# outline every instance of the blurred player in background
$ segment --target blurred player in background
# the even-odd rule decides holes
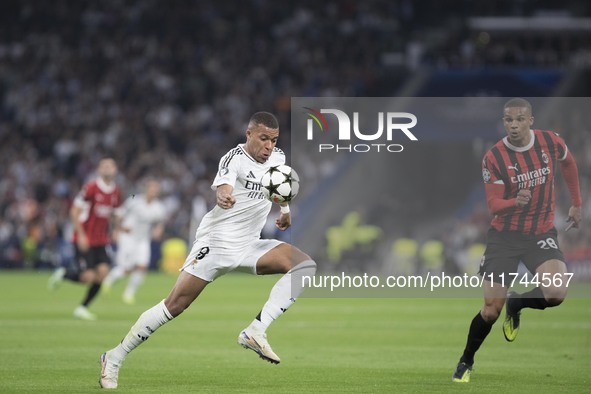
[[[270,167],[286,163],[284,153],[275,147],[279,134],[279,125],[274,115],[266,112],[257,112],[250,119],[246,133],[246,143],[238,145],[222,157],[212,189],[216,190],[217,204],[202,220],[197,232],[195,241],[175,285],[167,298],[141,315],[121,343],[101,356],[101,374],[99,384],[104,388],[117,388],[119,370],[126,356],[160,327],[182,313],[199,295],[208,284],[228,272],[236,270],[259,275],[285,273],[273,287],[268,300],[254,320],[238,336],[238,344],[254,351],[262,358],[272,363],[279,363],[280,359],[273,351],[266,338],[266,329],[293,304],[303,290],[301,277],[315,275],[316,264],[311,258],[292,245],[271,239],[259,239],[272,204],[261,192],[260,178]],[[281,230],[287,229],[292,223],[288,204],[284,203],[275,225]]]
[[[164,221],[166,217],[166,211],[163,203],[159,201],[160,189],[160,183],[154,179],[150,179],[145,182],[144,194],[130,196],[116,212],[117,220],[121,222],[117,227],[117,251],[115,259],[115,265],[103,282],[103,291],[108,293],[114,283],[127,275],[130,276],[127,286],[123,294],[123,301],[128,304],[135,304],[135,295],[139,286],[143,283],[146,272],[149,266],[151,242],[152,239],[161,239],[164,229]]]
[[[95,320],[96,316],[87,309],[89,305],[100,291],[102,281],[107,276],[111,262],[106,248],[110,244],[109,227],[114,210],[121,205],[121,191],[114,181],[117,174],[117,166],[113,158],[102,158],[99,163],[97,170],[98,178],[85,184],[75,199],[70,211],[70,217],[74,229],[73,240],[75,248],[75,262],[68,269],[61,267],[49,278],[48,286],[52,289],[57,288],[64,278],[80,283],[90,284],[87,294],[80,305],[74,311],[74,317],[85,320]]]
[[[558,245],[557,232],[554,226],[554,176],[559,166],[568,187],[572,203],[568,215],[569,227],[578,227],[582,218],[581,208],[582,204],[576,162],[562,139],[552,131],[530,130],[533,123],[532,106],[527,100],[516,98],[508,101],[504,106],[503,123],[508,135],[498,142],[485,154],[482,165],[488,208],[494,216],[487,237],[487,244],[480,268],[480,274],[484,276],[484,305],[470,325],[466,346],[451,380],[458,382],[469,382],[475,354],[487,336],[506,303],[506,316],[502,327],[506,341],[515,341],[520,325],[520,311],[524,308],[543,309],[560,305],[566,297],[568,278],[563,255]],[[518,265],[520,260],[542,285],[522,294],[511,292],[507,293],[512,281],[518,275]]]

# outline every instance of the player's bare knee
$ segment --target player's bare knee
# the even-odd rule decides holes
[[[500,306],[496,303],[492,303],[488,304],[489,303],[485,304],[481,310],[481,314],[483,319],[488,323],[492,323],[496,322],[496,321],[500,315],[502,308],[502,303]]]
[[[108,268],[104,269],[100,269],[100,267],[95,274],[94,280],[98,282],[102,282],[105,279],[109,272]]]
[[[85,283],[93,283],[95,282],[97,277],[95,272],[92,270],[85,270],[87,271],[83,271],[80,275],[80,282]]]
[[[490,309],[486,308],[481,310],[481,314],[484,321],[491,324],[495,322],[498,318],[500,314],[500,312],[495,309]]]

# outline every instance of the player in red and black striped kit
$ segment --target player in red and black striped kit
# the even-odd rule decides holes
[[[524,308],[542,309],[560,305],[566,296],[568,278],[564,275],[567,271],[563,255],[558,245],[557,232],[554,226],[554,175],[559,168],[570,192],[571,202],[568,217],[571,226],[577,228],[581,221],[581,199],[576,162],[563,141],[556,133],[550,131],[530,130],[533,120],[531,104],[527,100],[516,98],[507,102],[504,107],[503,123],[508,135],[493,146],[485,155],[482,164],[482,171],[489,211],[494,215],[487,237],[487,244],[480,268],[480,274],[484,276],[484,306],[471,322],[466,346],[451,380],[458,382],[468,382],[474,361],[474,356],[506,303],[506,316],[503,326],[504,337],[511,343],[516,337],[520,322],[520,311]],[[512,281],[517,275],[520,260],[531,273],[551,280],[539,281],[543,285],[523,294],[507,291]]]
[[[75,199],[70,212],[70,216],[74,229],[73,241],[75,248],[75,264],[67,270],[63,268],[58,269],[50,279],[49,284],[50,288],[55,288],[65,278],[77,282],[90,284],[87,294],[81,304],[74,311],[74,317],[86,320],[95,320],[96,316],[88,311],[87,307],[99,292],[103,280],[108,274],[111,262],[106,249],[110,242],[109,231],[109,225],[115,208],[120,207],[122,199],[120,189],[115,183],[117,168],[115,161],[110,158],[102,158],[97,169],[98,179],[86,183]]]

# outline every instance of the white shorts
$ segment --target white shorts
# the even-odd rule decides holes
[[[118,239],[117,246],[116,261],[116,265],[127,269],[131,269],[137,266],[142,267],[148,267],[150,260],[150,240],[137,240],[121,234]]]
[[[196,240],[181,270],[206,281],[210,282],[227,273],[235,270],[256,275],[256,264],[260,257],[283,242],[272,239],[260,239],[252,242],[242,249],[230,252],[226,249],[222,250],[213,246],[210,246],[207,241]]]

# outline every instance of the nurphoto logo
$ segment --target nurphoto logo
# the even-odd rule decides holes
[[[312,141],[318,132],[322,134],[331,132],[328,122],[324,114],[333,115],[332,119],[337,121],[337,132],[338,140],[347,142],[358,140],[373,143],[344,144],[318,143],[319,152],[329,151],[342,152],[390,152],[394,153],[403,151],[403,145],[395,143],[389,143],[397,136],[402,134],[411,141],[418,141],[417,137],[409,130],[417,124],[417,118],[414,114],[406,112],[379,112],[372,116],[377,116],[377,130],[360,130],[360,112],[352,112],[352,123],[350,116],[342,110],[331,108],[314,109],[309,107],[303,107],[307,116],[307,140]],[[370,116],[368,113],[362,116]]]

